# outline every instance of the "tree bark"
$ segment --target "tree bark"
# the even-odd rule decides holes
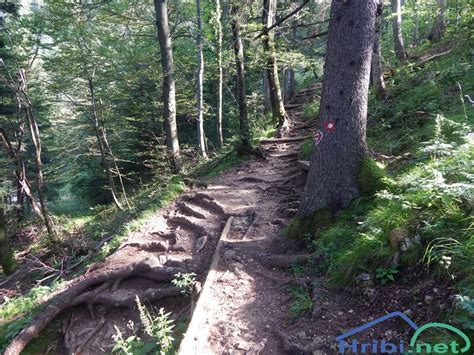
[[[336,211],[347,207],[353,198],[358,195],[357,173],[363,158],[367,156],[366,133],[368,90],[375,24],[379,4],[379,0],[369,0],[365,1],[332,1],[330,18],[336,19],[330,22],[320,111],[322,139],[317,141],[310,160],[310,167],[303,197],[297,216],[302,218],[314,215],[319,210],[328,209]]]
[[[381,31],[382,27],[382,14],[380,13],[376,18],[374,39],[372,60],[371,69],[371,76],[375,91],[378,98],[382,99],[386,97],[386,89],[383,74],[384,74],[382,61],[381,46],[381,41],[382,35]]]
[[[48,212],[46,204],[46,200],[44,192],[44,181],[41,156],[42,152],[42,149],[39,130],[35,116],[33,112],[32,105],[27,92],[27,84],[26,73],[24,70],[20,70],[19,75],[20,81],[17,95],[19,99],[18,102],[23,105],[30,133],[30,137],[34,147],[35,172],[37,188],[41,211],[48,234],[51,238],[54,237],[54,233],[53,224]]]
[[[217,145],[219,149],[222,149],[224,144],[223,135],[223,83],[224,79],[223,75],[222,58],[222,47],[223,35],[221,19],[222,12],[221,7],[220,0],[215,0],[215,7],[216,39],[217,37],[216,49],[218,65],[218,103],[216,119],[216,123]]]
[[[196,0],[197,25],[198,27],[196,42],[197,42],[198,54],[197,88],[197,125],[198,147],[199,154],[204,157],[207,157],[205,138],[204,128],[203,105],[203,92],[204,70],[203,40],[202,39],[202,23],[201,4],[201,0]]]
[[[263,5],[263,14],[262,19],[265,33],[262,37],[262,40],[265,58],[265,70],[267,75],[269,87],[273,118],[278,124],[281,129],[288,129],[288,117],[284,105],[278,73],[278,67],[276,62],[276,58],[274,40],[274,33],[267,30],[275,23],[276,7],[276,0],[264,0]]]
[[[432,42],[436,42],[440,41],[443,36],[446,29],[445,17],[446,5],[446,0],[438,0],[438,12],[433,24],[433,26],[428,37],[428,39]]]
[[[241,28],[240,19],[241,13],[240,8],[237,2],[233,2],[231,9],[231,14],[232,18],[231,22],[232,30],[232,37],[236,69],[236,96],[239,108],[240,143],[241,150],[246,151],[251,150],[250,137],[250,133],[248,120],[246,95],[245,76],[245,71],[244,52],[241,34]]]
[[[394,46],[396,55],[399,60],[403,61],[407,59],[407,54],[405,50],[402,32],[401,28],[402,24],[402,15],[401,13],[402,9],[401,0],[391,0],[392,10],[392,21],[394,42]]]
[[[167,0],[154,0],[157,31],[161,57],[161,61],[163,73],[163,98],[164,110],[163,114],[164,118],[166,133],[167,147],[173,170],[177,172],[181,169],[180,156],[180,152],[177,127],[176,118],[176,109],[174,69],[172,46],[169,30],[167,8]]]

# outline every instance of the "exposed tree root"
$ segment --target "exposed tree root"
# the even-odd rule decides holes
[[[88,292],[81,295],[70,305],[73,306],[84,303],[91,304],[101,304],[114,307],[132,307],[134,306],[137,295],[141,301],[147,301],[151,302],[168,297],[182,295],[181,290],[178,288],[170,285],[162,288],[150,288],[142,291],[134,289],[120,289],[113,292],[107,292],[105,291],[95,294]]]
[[[149,242],[133,242],[124,244],[119,250],[128,247],[132,247],[140,250],[154,252],[163,252],[168,250],[169,248],[169,243],[168,241],[164,242],[158,241],[151,241]]]
[[[194,209],[190,206],[185,203],[183,203],[179,206],[179,210],[182,214],[194,217],[200,219],[206,219],[206,216],[200,212]]]
[[[103,283],[110,284],[117,279],[125,279],[137,275],[141,277],[163,282],[172,280],[177,272],[186,272],[182,269],[157,267],[146,262],[131,264],[123,268],[96,272],[85,276],[71,285],[64,291],[55,296],[42,312],[27,326],[16,336],[6,350],[4,355],[18,355],[34,337],[38,336],[41,331],[64,310],[74,304],[77,297],[90,288]]]
[[[219,216],[226,216],[226,214],[223,207],[218,203],[217,202],[207,198],[205,197],[209,195],[201,194],[197,194],[193,197],[190,197],[186,198],[189,202],[197,206],[214,213],[218,215]]]
[[[244,177],[237,180],[238,181],[253,183],[272,183],[272,181],[269,181],[264,179],[253,177]]]
[[[312,137],[310,136],[298,136],[298,137],[278,138],[269,139],[265,139],[260,141],[260,144],[277,144],[288,143],[299,142]]]
[[[183,216],[175,216],[167,221],[167,223],[171,226],[176,228],[180,227],[188,230],[196,234],[202,235],[206,233],[206,228],[202,226],[195,223],[187,218]]]

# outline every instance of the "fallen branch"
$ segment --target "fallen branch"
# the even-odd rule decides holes
[[[445,55],[449,53],[454,49],[452,48],[448,50],[447,51],[436,54],[429,57],[425,59],[424,59],[416,64],[418,66],[422,66],[426,63],[432,60],[440,57]]]

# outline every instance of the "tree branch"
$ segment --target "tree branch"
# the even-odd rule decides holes
[[[254,40],[258,39],[280,25],[291,17],[298,13],[304,7],[311,1],[309,0],[305,0],[303,3],[291,12],[285,16],[268,28],[266,28],[259,34],[255,37],[254,36]]]

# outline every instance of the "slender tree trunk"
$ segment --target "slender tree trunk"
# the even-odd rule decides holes
[[[97,140],[97,142],[101,158],[101,162],[107,176],[112,198],[114,202],[118,209],[123,210],[123,206],[121,204],[119,200],[115,183],[112,170],[109,164],[106,151],[104,135],[105,135],[104,129],[100,125],[95,97],[95,90],[93,80],[89,78],[88,83],[89,89],[91,102],[92,116],[92,121],[94,128]]]
[[[205,138],[204,128],[203,105],[203,92],[204,70],[203,40],[202,39],[202,23],[201,4],[201,0],[196,0],[197,26],[198,24],[197,39],[198,56],[197,89],[197,125],[198,147],[199,154],[204,157],[207,157]]]
[[[445,17],[446,5],[446,0],[438,0],[438,12],[433,24],[433,26],[428,37],[429,41],[436,42],[440,41],[443,36],[446,29]]]
[[[263,92],[264,98],[263,96],[264,102],[264,110],[265,114],[272,112],[272,108],[270,96],[270,92],[268,78],[267,71],[264,69],[262,73],[262,86]]]
[[[14,271],[15,265],[7,234],[6,222],[5,211],[4,196],[0,190],[0,266],[2,267],[3,271],[6,275],[10,275]]]
[[[386,97],[386,89],[383,74],[384,74],[382,61],[381,46],[381,41],[382,35],[381,31],[382,25],[382,13],[376,18],[374,39],[372,60],[371,69],[371,76],[375,91],[378,98],[382,99]]]
[[[402,13],[401,15],[402,9],[401,0],[391,0],[392,10],[392,21],[394,42],[394,46],[396,55],[399,60],[403,61],[407,59],[407,54],[405,50],[402,32]]]
[[[222,46],[223,36],[221,18],[222,12],[221,7],[220,0],[216,0],[215,3],[216,11],[215,9],[216,35],[217,41],[216,45],[216,49],[218,65],[218,103],[216,119],[216,125],[217,145],[219,149],[222,149],[224,144],[223,135],[223,83],[224,79],[223,75],[222,58]]]
[[[167,8],[167,0],[154,0],[158,38],[160,47],[161,61],[163,73],[163,90],[164,118],[166,133],[168,153],[169,154],[173,169],[176,173],[181,169],[180,157],[180,152],[176,119],[176,107],[174,69],[172,46],[169,30]]]
[[[241,150],[244,151],[251,149],[250,138],[250,133],[248,119],[245,80],[244,50],[241,35],[240,12],[240,8],[237,2],[233,2],[231,9],[231,14],[232,18],[231,22],[232,30],[232,38],[236,68],[236,96],[239,108],[239,120],[241,144]]]
[[[331,18],[338,20],[330,22],[325,62],[325,69],[320,110],[321,124],[319,128],[320,137],[317,141],[310,160],[310,167],[302,203],[297,214],[298,218],[313,216],[319,211],[324,210],[336,211],[347,207],[358,194],[357,174],[363,158],[367,156],[366,133],[368,90],[375,23],[379,5],[379,0],[341,2],[333,1],[331,7]]]
[[[41,211],[48,234],[52,238],[54,235],[54,231],[52,221],[49,215],[46,204],[46,200],[44,192],[44,181],[41,156],[42,152],[42,149],[39,130],[36,119],[32,109],[32,104],[28,96],[27,89],[27,84],[26,73],[24,70],[20,70],[19,75],[20,81],[17,94],[18,96],[18,102],[23,105],[30,133],[30,137],[34,147],[35,172],[37,188]]]
[[[274,119],[279,125],[282,130],[288,129],[289,122],[288,121],[288,117],[285,109],[281,91],[280,82],[278,74],[278,67],[276,62],[276,58],[274,40],[274,32],[268,32],[267,30],[274,24],[276,12],[276,0],[264,0],[263,14],[262,19],[265,33],[262,37],[263,48],[265,55],[265,70],[267,74],[269,86],[273,117]]]

